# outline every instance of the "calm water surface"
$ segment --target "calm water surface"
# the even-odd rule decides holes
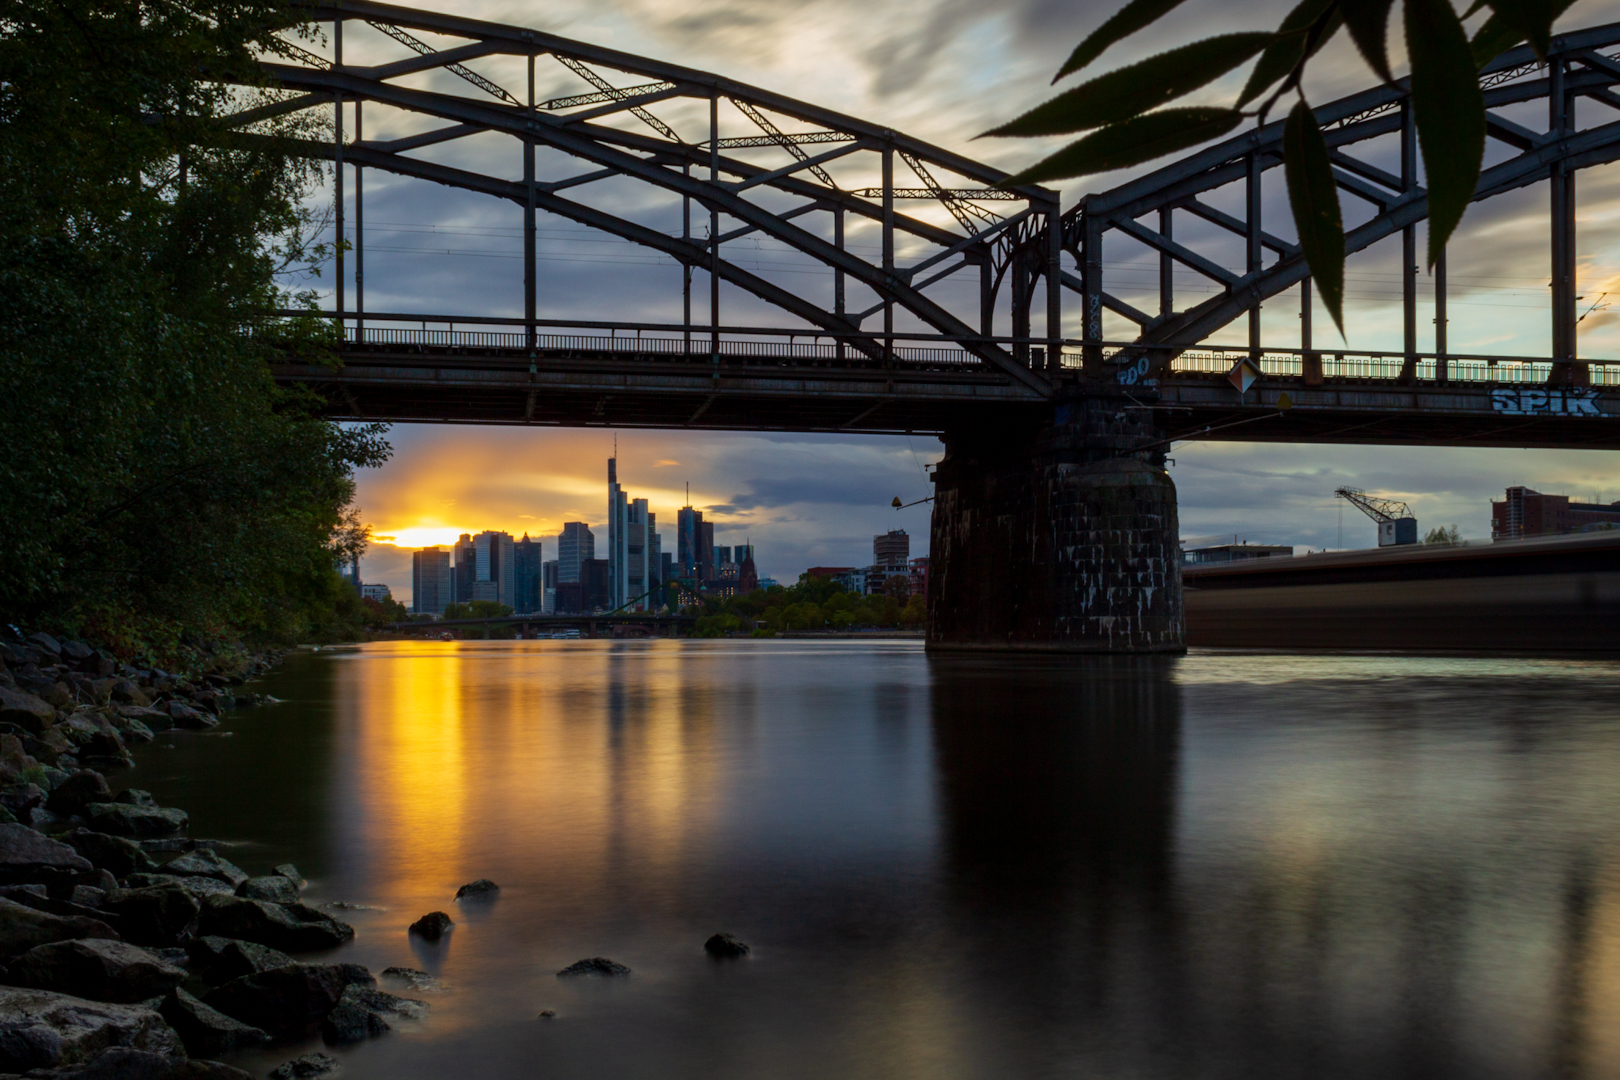
[[[378,909],[345,913],[359,933],[341,959],[425,968],[449,984],[427,1026],[340,1052],[348,1080],[446,1078],[1460,1077],[1620,1077],[1620,662],[1194,653],[1178,660],[1026,662],[927,659],[914,642],[581,642],[389,643],[292,658],[265,686],[285,703],[236,713],[214,734],[174,736],[146,750],[128,781],[190,811],[194,834],[232,841],[228,856],[253,873],[291,859],[311,878],[310,902],[344,900]],[[628,980],[559,980],[554,972],[590,955],[632,966]],[[406,925],[430,910],[448,910],[458,925],[436,948],[408,939]],[[751,960],[716,964],[700,947],[722,929],[755,945]],[[503,886],[492,907],[466,911],[452,900],[457,885],[481,876]],[[303,1046],[237,1061],[261,1072]]]

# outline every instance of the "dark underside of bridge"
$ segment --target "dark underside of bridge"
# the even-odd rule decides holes
[[[284,365],[275,372],[282,383],[305,385],[321,394],[333,419],[436,423],[945,435],[952,431],[1013,428],[1050,422],[1054,402],[987,364],[868,360],[856,355],[832,359],[685,356],[506,350],[403,350],[349,346],[338,369]],[[1058,397],[1096,396],[1151,422],[1160,439],[1606,449],[1620,445],[1620,403],[1600,392],[1581,415],[1502,411],[1502,384],[1398,385],[1388,380],[1334,380],[1308,387],[1299,378],[1267,377],[1243,396],[1219,376],[1170,374],[1156,386],[1085,385],[1076,373],[1064,373]],[[1291,408],[1278,409],[1284,393]]]

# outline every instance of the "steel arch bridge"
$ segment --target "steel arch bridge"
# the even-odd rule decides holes
[[[1576,353],[1575,173],[1620,158],[1620,121],[1578,123],[1620,107],[1620,23],[1562,35],[1544,64],[1522,49],[1505,55],[1482,72],[1492,144],[1476,201],[1550,180],[1551,356],[1523,357],[1447,351],[1445,263],[1435,273],[1435,350],[1419,352],[1416,230],[1428,210],[1404,82],[1380,87],[1317,108],[1347,205],[1348,251],[1401,236],[1404,349],[1389,353],[1314,346],[1308,276],[1286,211],[1263,198],[1265,175],[1281,165],[1281,121],[1217,144],[1061,211],[1055,191],[1005,185],[1005,172],[896,131],[727,78],[527,29],[360,0],[303,8],[311,22],[331,24],[331,52],[263,62],[277,93],[227,120],[248,145],[258,122],[307,110],[332,136],[299,141],[297,151],[335,163],[337,235],[353,237],[350,255],[339,252],[333,317],[345,328],[340,370],[283,364],[277,377],[322,389],[335,417],[419,421],[935,433],[991,420],[1020,423],[1075,395],[1124,395],[1154,405],[1158,424],[1175,437],[1490,445],[1614,446],[1620,437],[1620,366]],[[523,313],[367,311],[363,175],[373,169],[504,200],[522,213]],[[683,321],[557,319],[540,315],[536,220],[545,212],[666,256],[681,267]],[[738,241],[765,238],[823,274],[809,287],[733,256]],[[1157,312],[1114,280],[1127,275],[1103,258],[1123,242],[1157,261]],[[1293,288],[1303,298],[1298,348],[1265,345],[1259,307]],[[1178,274],[1211,282],[1213,296],[1178,310]],[[344,27],[368,33],[367,64],[344,62]],[[1212,348],[1209,337],[1247,316],[1248,344]],[[721,281],[752,298],[740,318],[721,311]],[[636,205],[596,194],[627,180],[648,194]],[[1246,360],[1259,380],[1242,394],[1226,378]],[[1234,238],[1245,254],[1236,268],[1220,258]],[[494,167],[488,135],[512,151]],[[1110,338],[1104,313],[1134,328]],[[366,139],[365,124],[409,132]],[[1546,124],[1526,124],[1526,109],[1545,110]]]

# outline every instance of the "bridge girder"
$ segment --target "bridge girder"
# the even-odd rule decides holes
[[[1307,266],[1297,244],[1265,231],[1259,189],[1263,173],[1282,165],[1283,120],[1199,151],[1109,191],[1086,195],[1062,217],[1064,247],[1081,267],[1079,275],[1063,274],[1064,286],[1080,295],[1084,314],[1085,370],[1089,376],[1133,383],[1160,373],[1181,353],[1248,313],[1251,349],[1261,351],[1259,308],[1264,302],[1304,282],[1302,351],[1311,351]],[[1584,382],[1575,349],[1575,207],[1573,181],[1576,170],[1620,160],[1620,121],[1580,130],[1574,126],[1573,102],[1583,97],[1620,112],[1620,61],[1598,51],[1620,45],[1620,25],[1606,25],[1557,37],[1544,65],[1526,47],[1508,52],[1481,71],[1489,138],[1520,153],[1483,170],[1473,198],[1478,202],[1549,178],[1553,183],[1550,216],[1553,305],[1553,382]],[[1339,189],[1376,209],[1371,218],[1346,230],[1347,255],[1398,233],[1403,237],[1403,307],[1406,361],[1398,381],[1410,382],[1417,366],[1416,226],[1427,218],[1427,194],[1417,180],[1417,135],[1409,111],[1407,79],[1323,105],[1314,111],[1334,161]],[[1110,231],[1138,241],[1159,254],[1160,311],[1149,315],[1109,291],[1102,253]],[[1174,238],[1172,220],[1180,210],[1245,240],[1249,265],[1237,272]],[[1218,282],[1223,291],[1184,311],[1175,310],[1172,272],[1180,266]],[[1102,311],[1125,315],[1140,328],[1135,342],[1115,355],[1116,372],[1104,368]],[[1392,133],[1400,136],[1399,176],[1351,153],[1351,148]],[[1499,114],[1502,107],[1546,100],[1549,124],[1537,132]],[[1243,214],[1226,213],[1200,197],[1236,182],[1247,183]],[[1437,353],[1445,379],[1445,264],[1437,264]],[[1158,215],[1152,227],[1138,219]]]
[[[302,152],[342,166],[380,169],[503,198],[523,206],[528,244],[525,291],[528,318],[535,318],[534,213],[545,210],[661,252],[682,263],[688,314],[693,270],[710,273],[710,325],[718,324],[718,281],[725,280],[873,357],[891,352],[897,309],[937,333],[945,334],[1020,385],[1047,394],[1056,375],[1062,329],[1059,289],[1048,290],[1047,351],[1051,370],[1031,369],[1027,341],[1010,349],[992,340],[995,292],[1017,228],[1033,216],[1057,218],[1057,194],[1039,187],[997,188],[1007,173],[878,125],[718,76],[528,29],[360,0],[339,5],[307,4],[300,8],[313,22],[333,21],[335,54],[331,61],[310,53],[308,64],[265,62],[264,70],[274,83],[299,95],[282,104],[247,110],[226,121],[240,127],[285,112],[339,106],[332,143],[298,143]],[[830,307],[743,269],[722,255],[724,243],[752,234],[767,236],[832,270],[838,279]],[[686,226],[678,239],[626,217],[557,196],[556,191],[616,177],[630,177],[682,198]],[[524,150],[523,176],[518,179],[426,161],[412,152],[486,133],[511,136]],[[446,123],[433,131],[389,140],[345,140],[341,122],[343,102],[368,103],[433,117]],[[359,19],[416,52],[402,61],[361,66],[342,63],[342,25]],[[974,266],[983,278],[977,327],[926,292],[930,285]],[[549,54],[597,88],[593,92],[535,102],[534,60]],[[467,67],[465,62],[493,55],[526,56],[529,66],[527,102]],[[679,97],[708,103],[709,122],[702,138],[686,138],[648,108]],[[881,188],[841,187],[827,169],[831,163],[859,156],[875,157],[881,168]],[[845,215],[876,223],[882,238],[882,259],[865,259],[842,244]],[[594,166],[590,171],[544,182],[534,175],[535,147],[547,147]],[[400,84],[397,79],[448,69],[483,93],[467,96]],[[955,227],[899,212],[895,200],[928,197],[951,212]],[[755,138],[722,138],[717,111],[727,101],[762,134]],[[754,146],[788,151],[790,162],[774,168],[720,150]],[[976,189],[988,200],[1018,199],[1025,211],[1000,219],[972,201]],[[898,237],[936,250],[911,268],[896,265]],[[845,281],[865,286],[877,300],[863,312],[849,312],[844,303]],[[709,211],[709,237],[691,236],[690,204]],[[788,212],[768,208],[757,198],[768,193],[804,200]],[[412,36],[412,30],[460,39],[453,47],[436,48]],[[783,132],[769,115],[819,126],[814,132]],[[596,68],[654,81],[615,87]],[[832,229],[807,227],[796,220],[809,213],[835,217]],[[933,175],[934,168],[984,187],[944,186]],[[883,338],[861,334],[863,320],[882,313]],[[895,177],[895,157],[925,186],[914,188]],[[612,126],[626,112],[651,131]],[[1027,296],[1024,311],[1013,313],[1013,327],[1028,327]],[[740,226],[720,233],[722,213]],[[813,156],[799,146],[833,143]]]

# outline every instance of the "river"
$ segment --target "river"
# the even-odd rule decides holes
[[[426,1025],[338,1051],[346,1080],[557,1078],[892,1078],[1615,1077],[1620,1068],[1620,661],[1198,652],[1180,658],[1009,661],[926,657],[916,641],[395,642],[293,657],[261,686],[283,702],[234,712],[213,732],[160,735],[124,780],[190,812],[193,835],[227,841],[221,852],[253,874],[292,860],[310,880],[309,903],[347,901],[358,938],[334,958],[428,969],[446,984]],[[633,968],[625,979],[560,979],[559,968],[598,955]],[[407,925],[436,909],[458,923],[436,947],[408,938]],[[465,910],[452,899],[459,884],[486,876],[502,886],[494,904]],[[711,961],[701,945],[720,930],[754,946],[746,961]],[[234,1060],[259,1074],[314,1043]]]

